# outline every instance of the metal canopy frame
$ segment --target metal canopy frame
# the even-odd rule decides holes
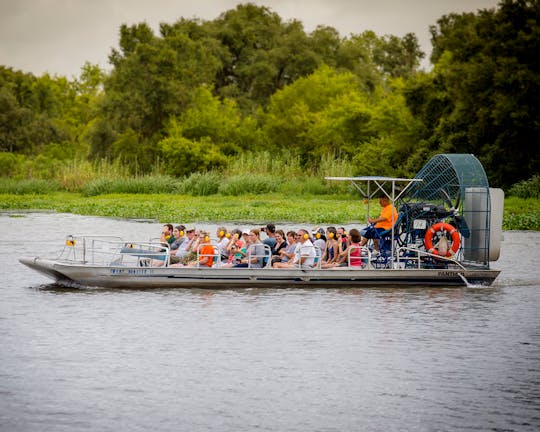
[[[391,201],[391,205],[395,208],[395,201],[399,199],[413,185],[424,180],[420,178],[401,178],[377,176],[360,176],[358,177],[325,177],[325,180],[336,181],[350,181],[353,186],[362,194],[363,198],[368,199],[366,214],[366,222],[369,215],[369,200],[378,194],[382,193]],[[395,247],[394,242],[394,226],[396,221],[394,219],[394,212],[392,212],[391,247],[391,256],[390,258],[393,268]],[[388,186],[390,186],[390,192],[387,191]],[[398,191],[398,184],[400,187]]]

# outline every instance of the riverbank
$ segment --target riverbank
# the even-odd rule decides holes
[[[155,194],[113,194],[90,197],[85,197],[78,193],[57,192],[45,194],[17,195],[13,194],[0,194],[0,210],[19,211],[35,210],[132,219],[146,219],[158,222],[247,222],[261,223],[269,221],[314,224],[348,224],[355,223],[364,224],[366,219],[366,207],[361,201],[325,195],[285,196],[276,193],[255,195],[229,196],[214,195],[203,197],[195,197],[187,195]],[[540,230],[540,200],[510,197],[505,200],[503,223],[503,230]],[[371,215],[378,215],[379,209],[375,199],[370,206]]]

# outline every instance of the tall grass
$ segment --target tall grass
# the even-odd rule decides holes
[[[28,194],[47,194],[53,192],[60,191],[62,188],[58,182],[54,180],[32,179],[24,179],[20,180],[9,178],[0,178],[0,193],[7,194],[27,195]]]
[[[70,192],[79,192],[88,197],[116,193],[172,193],[196,196],[205,196],[219,194],[227,196],[279,192],[289,196],[304,195],[344,194],[348,192],[348,186],[343,183],[331,183],[324,181],[324,176],[350,176],[354,172],[352,163],[347,158],[337,159],[330,155],[323,155],[320,159],[303,166],[300,156],[289,153],[274,154],[268,151],[243,153],[230,159],[227,167],[221,172],[194,173],[184,178],[174,178],[162,174],[159,163],[152,168],[152,175],[133,176],[127,167],[118,160],[114,161],[103,160],[94,162],[81,159],[66,161],[55,160],[55,170],[44,170],[31,169],[31,161],[27,161],[29,166],[15,174],[17,178],[24,179],[5,183],[0,186],[4,192],[18,194],[48,192],[55,190],[64,190]],[[49,177],[35,179],[36,175]]]

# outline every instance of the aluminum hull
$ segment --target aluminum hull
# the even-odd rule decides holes
[[[100,266],[38,258],[20,258],[21,263],[45,275],[58,283],[72,287],[74,283],[81,286],[112,288],[193,288],[224,289],[243,287],[329,287],[396,286],[463,286],[469,284],[491,285],[501,271],[492,269],[352,269],[347,268],[336,270],[312,269],[308,270],[298,269],[241,269],[231,268],[219,269],[156,267]]]

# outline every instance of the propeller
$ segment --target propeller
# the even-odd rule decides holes
[[[459,213],[459,206],[461,202],[461,188],[456,195],[456,201],[454,205],[452,205],[452,201],[447,191],[443,189],[440,189],[440,194],[442,199],[449,208],[450,206],[450,211],[452,214],[456,224],[456,226],[460,233],[467,239],[470,235],[470,231],[466,222],[464,218]]]

